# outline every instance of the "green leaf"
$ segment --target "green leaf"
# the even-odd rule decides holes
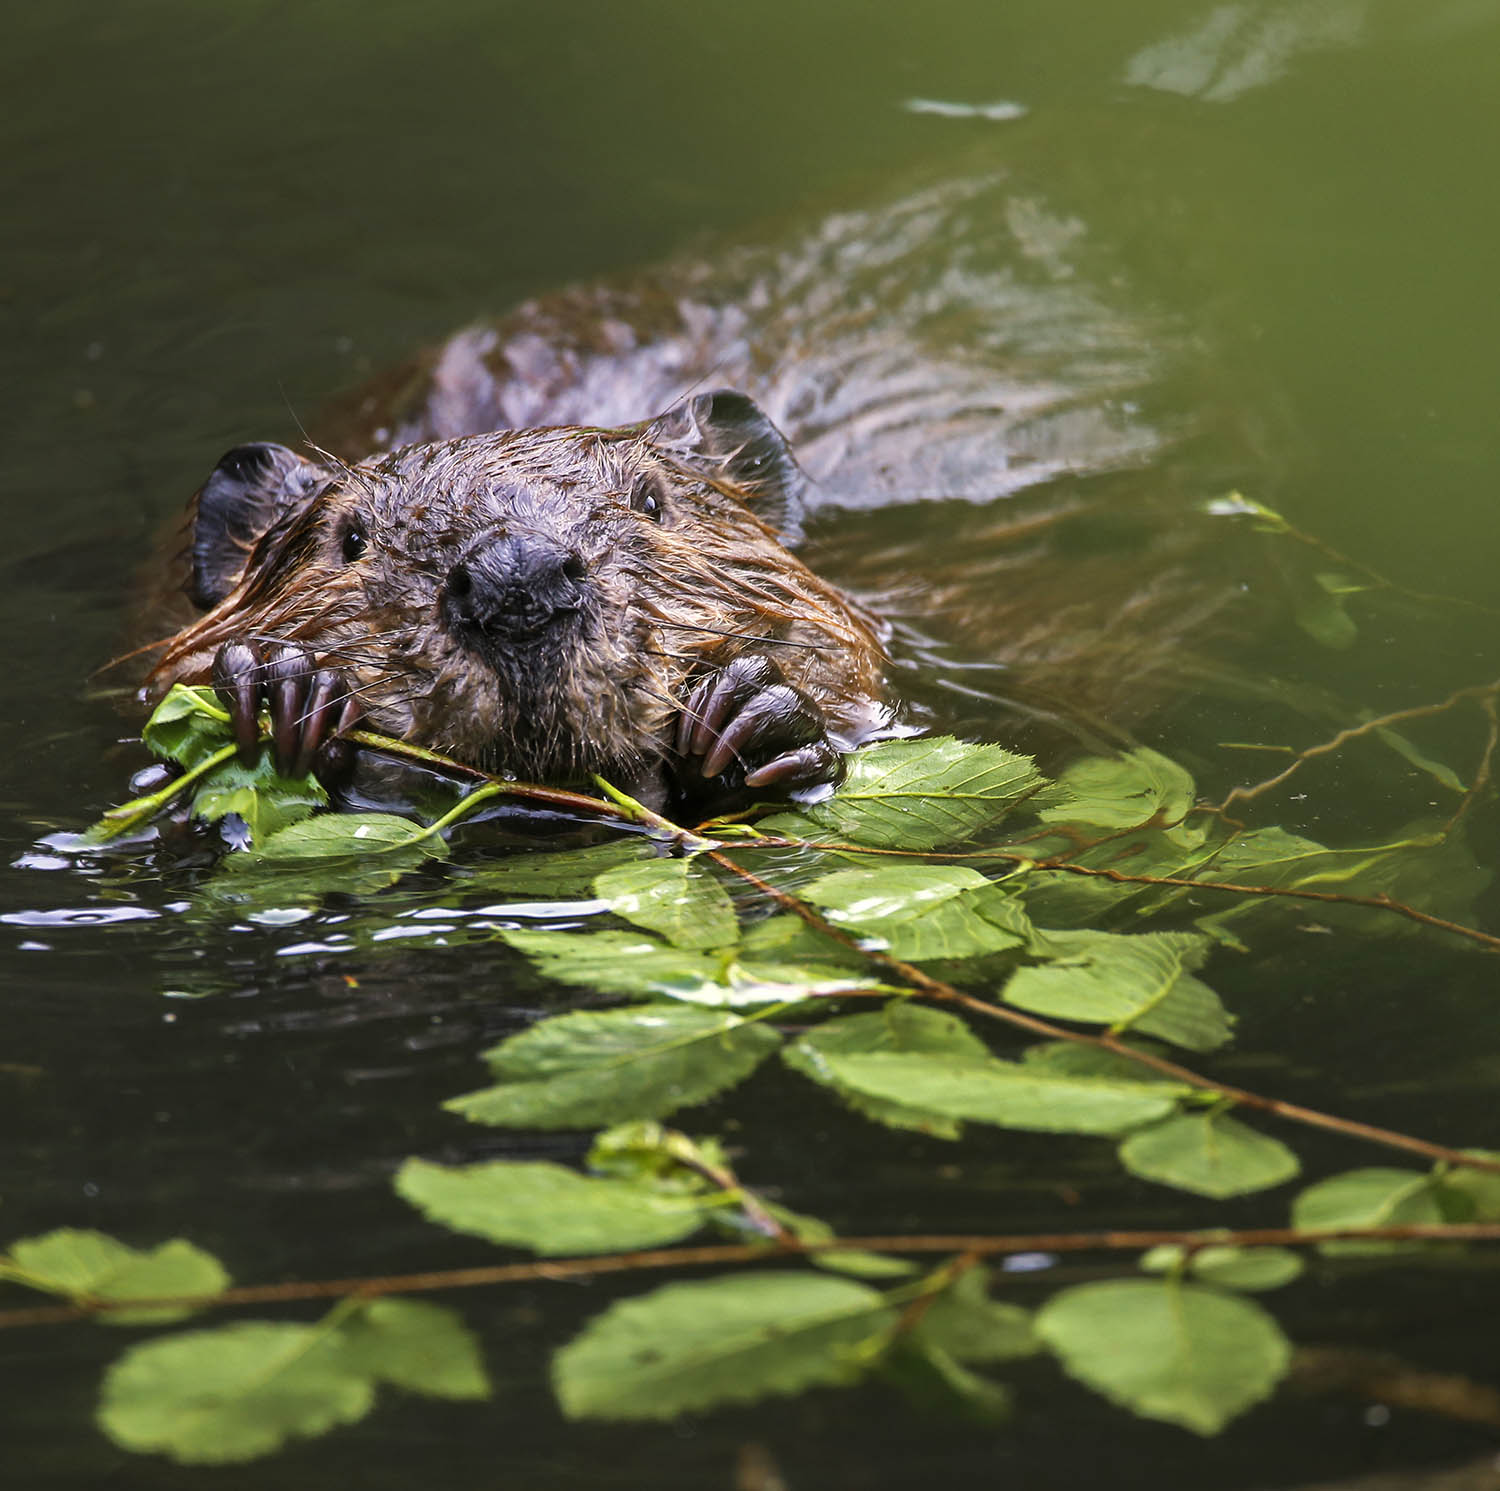
[[[1194,1250],[1187,1262],[1188,1271],[1198,1280],[1233,1290],[1255,1292],[1279,1288],[1297,1279],[1305,1271],[1301,1257],[1289,1249],[1271,1246],[1246,1248],[1226,1245],[1214,1245]],[[1147,1272],[1167,1273],[1177,1271],[1188,1251],[1181,1246],[1167,1244],[1150,1249],[1140,1260],[1140,1267]]]
[[[232,1281],[217,1259],[184,1240],[174,1239],[148,1251],[136,1250],[104,1233],[62,1228],[44,1235],[15,1242],[7,1259],[0,1259],[0,1278],[8,1276],[25,1285],[79,1302],[208,1297],[221,1293]],[[111,1310],[98,1318],[109,1323],[131,1325],[175,1321],[193,1313],[190,1307]]]
[[[178,684],[173,687],[155,710],[142,730],[142,740],[153,753],[190,769],[233,740],[232,730],[211,689]]]
[[[1386,745],[1413,766],[1431,776],[1443,786],[1460,795],[1466,791],[1465,785],[1452,768],[1421,751],[1407,736],[1391,727],[1381,727],[1374,732]],[[1360,722],[1366,723],[1375,717],[1372,711],[1360,711]]]
[[[1292,1206],[1292,1224],[1299,1229],[1369,1228],[1441,1223],[1447,1220],[1441,1203],[1440,1182],[1431,1174],[1387,1167],[1369,1167],[1341,1173],[1310,1186],[1299,1194]],[[1320,1250],[1330,1254],[1367,1254],[1397,1251],[1404,1245],[1393,1242],[1349,1240],[1320,1244]]]
[[[605,871],[631,863],[655,858],[650,845],[638,836],[630,835],[583,847],[559,851],[521,850],[497,860],[465,866],[465,886],[480,894],[527,899],[551,899],[592,896],[594,879]]]
[[[1010,1004],[1044,1015],[1148,1033],[1193,1050],[1211,1050],[1228,1040],[1233,1022],[1212,990],[1190,974],[1207,956],[1209,940],[1198,934],[1170,932],[1129,935],[1087,931],[1038,933],[1035,946],[1051,958],[1043,965],[1018,969],[1005,984],[1002,997]]]
[[[434,1221],[450,1229],[550,1256],[626,1251],[676,1241],[701,1228],[713,1200],[661,1192],[637,1182],[588,1176],[549,1162],[491,1161],[453,1168],[409,1158],[394,1179],[396,1192]]]
[[[1282,1142],[1260,1133],[1222,1111],[1199,1114],[1177,1114],[1127,1137],[1119,1147],[1119,1156],[1126,1169],[1139,1177],[1215,1199],[1225,1199],[1270,1188],[1296,1176],[1301,1169],[1296,1155]]]
[[[1358,638],[1358,628],[1347,610],[1343,592],[1335,576],[1318,575],[1315,586],[1300,587],[1294,601],[1294,618],[1299,628],[1321,645],[1334,650],[1347,650]]]
[[[815,1385],[843,1385],[857,1381],[898,1318],[877,1292],[850,1280],[816,1273],[760,1272],[668,1285],[642,1297],[621,1301],[595,1318],[553,1358],[553,1383],[564,1413],[572,1419],[663,1420],[721,1404],[750,1402],[772,1394],[790,1394]]]
[[[272,835],[254,854],[244,857],[253,862],[281,862],[364,856],[415,851],[426,857],[445,858],[450,851],[440,835],[429,833],[424,827],[398,815],[379,813],[328,814],[296,823]]]
[[[1274,1320],[1252,1302],[1196,1285],[1130,1280],[1076,1286],[1052,1296],[1036,1315],[1035,1329],[1071,1375],[1135,1414],[1176,1424],[1203,1435],[1212,1435],[1249,1407],[1269,1396],[1290,1365],[1291,1348]]]
[[[1194,779],[1173,760],[1142,746],[1115,757],[1088,757],[1069,766],[1058,780],[1058,787],[1067,794],[1062,802],[1042,809],[1037,815],[1043,822],[1087,825],[1108,830],[1127,829],[1149,824],[1173,824],[1182,819],[1195,802]]]
[[[346,1362],[336,1336],[317,1326],[249,1322],[150,1340],[127,1351],[105,1374],[98,1418],[101,1429],[117,1444],[134,1451],[159,1451],[184,1464],[243,1462],[276,1449],[292,1436],[312,1436],[363,1417],[373,1404],[373,1383]]]
[[[739,928],[732,903],[723,886],[707,870],[686,859],[662,859],[627,863],[599,874],[593,882],[596,895],[609,903],[610,911],[623,919],[665,937],[674,946],[690,950],[712,949],[736,942]]]
[[[792,964],[740,957],[730,948],[712,954],[671,947],[643,933],[609,932],[584,933],[544,930],[503,931],[503,940],[532,959],[541,973],[562,983],[621,994],[658,995],[707,1005],[731,1007],[781,1003],[849,990],[881,987],[868,973],[840,962]]]
[[[816,1268],[867,1278],[887,1278],[908,1277],[917,1271],[915,1264],[894,1255],[847,1248],[834,1249],[830,1248],[809,1253],[806,1260]],[[798,1213],[778,1204],[762,1199],[762,1203],[773,1218],[787,1228],[799,1242],[809,1246],[832,1241],[836,1236],[834,1229],[821,1219]]]
[[[1441,1196],[1445,1214],[1451,1219],[1481,1221],[1500,1221],[1500,1173],[1464,1167],[1454,1166],[1443,1171],[1440,1178]],[[1500,1160],[1500,1154],[1484,1150],[1467,1150],[1464,1152],[1492,1160]]]
[[[968,839],[1004,818],[1017,804],[1044,785],[1031,760],[994,746],[964,743],[948,736],[881,742],[850,755],[846,780],[829,800],[794,813],[775,814],[756,825],[766,834],[826,841],[849,841],[872,846],[923,850]]]
[[[1070,1077],[1101,1078],[1144,1084],[1159,1083],[1179,1093],[1182,1086],[1171,1078],[1154,1072],[1151,1068],[1122,1054],[1074,1041],[1061,1040],[1040,1043],[1027,1047],[1022,1054],[1023,1065],[1046,1074]],[[1163,1049],[1150,1042],[1124,1042],[1127,1046],[1154,1055],[1161,1055]]]
[[[1012,1392],[1004,1385],[969,1370],[939,1347],[914,1348],[910,1342],[902,1342],[883,1364],[882,1375],[919,1409],[929,1410],[949,1420],[956,1418],[974,1423],[990,1425],[1006,1422],[1013,1410]]]
[[[642,1007],[605,1011],[580,1011],[543,1020],[485,1053],[498,1085],[450,1100],[444,1107],[474,1121],[503,1126],[542,1128],[591,1128],[635,1118],[654,1118],[703,1101],[743,1080],[781,1042],[778,1033],[764,1025],[688,1005],[654,1003]]]
[[[893,1128],[913,1130],[946,1139],[957,1139],[962,1126],[950,1116],[903,1102],[871,1097],[839,1082],[827,1059],[877,1052],[911,1052],[973,1060],[986,1060],[989,1051],[961,1019],[899,997],[886,1003],[880,1011],[836,1018],[811,1029],[783,1049],[783,1060],[794,1070],[837,1092],[855,1111]]]
[[[958,1362],[999,1362],[1032,1355],[1041,1348],[1033,1329],[1031,1312],[1014,1305],[992,1299],[989,1294],[990,1272],[976,1265],[963,1271],[926,1309],[910,1336],[920,1344],[939,1348]]]
[[[1190,1089],[1162,1084],[1062,1078],[1039,1075],[1019,1063],[906,1053],[877,1053],[823,1058],[835,1082],[865,1095],[911,1105],[956,1118],[966,1118],[1016,1129],[1111,1135],[1167,1115]]]
[[[251,769],[231,759],[214,770],[205,780],[193,800],[191,813],[203,821],[216,821],[229,814],[237,814],[245,823],[253,844],[259,846],[283,828],[300,821],[328,805],[328,795],[314,776],[295,779],[279,776],[267,751]]]
[[[879,868],[835,871],[811,883],[803,893],[808,901],[822,908],[828,920],[857,934],[863,946],[877,948],[897,958],[912,961],[973,958],[1027,943],[1031,929],[1018,896],[988,881],[976,871],[965,867],[898,864]]]
[[[422,1395],[461,1400],[488,1399],[490,1386],[476,1339],[452,1310],[422,1301],[384,1297],[366,1303],[338,1329],[348,1363],[364,1375]]]

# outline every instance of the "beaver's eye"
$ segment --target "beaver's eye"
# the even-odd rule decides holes
[[[347,563],[353,563],[365,554],[368,547],[368,539],[363,529],[358,526],[352,526],[344,534],[341,549],[343,559]]]
[[[658,523],[662,522],[664,514],[661,500],[649,484],[643,482],[638,484],[632,492],[631,505],[634,510]]]

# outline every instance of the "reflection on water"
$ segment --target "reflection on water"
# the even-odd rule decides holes
[[[1150,685],[1134,647],[1089,710],[1101,732],[1129,722],[1222,787],[1263,774],[1220,743],[1318,740],[1351,710],[1419,704],[1495,673],[1493,619],[1367,590],[1346,602],[1356,630],[1342,651],[1318,648],[1292,614],[1332,559],[1268,579],[1240,526],[1188,516],[1235,488],[1405,587],[1490,601],[1496,540],[1493,250],[1500,208],[1475,171],[1497,127],[1494,4],[1214,3],[954,5],[934,18],[889,5],[751,5],[707,14],[664,3],[574,13],[447,2],[426,12],[249,4],[212,16],[169,4],[108,13],[63,6],[12,18],[3,131],[17,217],[0,310],[17,361],[5,388],[7,717],[18,742],[0,764],[8,832],[0,949],[11,1017],[0,1088],[7,1111],[5,1237],[85,1224],[143,1243],[184,1231],[217,1250],[245,1281],[469,1262],[488,1254],[434,1234],[388,1196],[387,1174],[404,1155],[577,1154],[577,1138],[458,1132],[437,1104],[475,1084],[476,1054],[552,1003],[485,934],[495,923],[546,921],[558,907],[452,894],[448,882],[241,917],[200,893],[206,864],[130,854],[63,863],[38,840],[84,823],[125,788],[131,729],[85,681],[123,636],[133,569],[150,563],[152,535],[225,447],[295,433],[327,396],[568,278],[588,284],[545,338],[523,311],[487,347],[454,343],[449,372],[482,371],[519,417],[640,418],[702,375],[748,384],[794,432],[824,502],[810,533],[815,562],[898,613],[912,694],[965,731],[1017,739],[1017,674],[1071,628],[1098,649],[1101,616],[1148,575],[1188,575],[1210,597],[1249,584],[1254,623],[1143,584],[1171,617],[1148,635],[1235,653],[1243,703]],[[1407,1409],[1290,1396],[1208,1444],[1117,1416],[1039,1373],[1022,1383],[1022,1418],[1006,1435],[912,1421],[873,1393],[722,1414],[675,1434],[561,1427],[541,1385],[545,1351],[600,1305],[598,1287],[465,1301],[468,1318],[510,1365],[495,1411],[399,1409],[277,1463],[278,1476],[396,1487],[509,1469],[526,1485],[727,1485],[742,1444],[761,1443],[790,1484],[888,1487],[996,1472],[1029,1484],[1288,1486],[1476,1459],[1481,1432]],[[1492,974],[1482,958],[1426,936],[1368,944],[1311,926],[1214,962],[1214,981],[1244,1020],[1227,1071],[1254,1085],[1430,1135],[1493,1146]],[[887,1145],[813,1095],[773,1080],[702,1118],[735,1131],[762,1182],[849,1227],[1167,1224],[1200,1216],[1079,1153],[1031,1142]],[[31,1484],[203,1485],[151,1461],[123,1461],[82,1427],[98,1369],[119,1347],[81,1333],[0,1336],[12,1447]],[[1484,1279],[1332,1273],[1286,1301],[1299,1338],[1387,1344],[1427,1367],[1493,1379]],[[1319,838],[1353,838],[1455,806],[1432,774],[1372,747],[1311,773],[1275,813]],[[669,329],[598,357],[588,334],[643,285],[659,289]],[[1413,725],[1420,748],[1470,777],[1483,724]],[[1026,701],[1030,719],[1081,705],[1064,673]],[[1365,1161],[1333,1143],[1305,1157],[1326,1171]],[[1479,859],[1493,860],[1493,816],[1473,819]],[[700,229],[732,230],[735,254],[692,240]],[[213,1473],[225,1486],[264,1484],[256,1468]]]

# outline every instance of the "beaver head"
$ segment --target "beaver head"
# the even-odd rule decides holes
[[[406,447],[349,466],[331,457],[310,461],[280,446],[241,446],[223,459],[195,501],[188,594],[206,614],[171,640],[146,686],[151,697],[178,681],[206,681],[216,648],[226,640],[296,641],[345,672],[372,727],[494,771],[556,782],[599,772],[634,781],[668,755],[678,712],[697,674],[725,665],[750,646],[773,654],[789,682],[815,696],[834,723],[867,724],[885,656],[868,619],[857,606],[805,568],[779,540],[796,527],[804,478],[779,432],[748,398],[719,391],[696,396],[647,424],[612,430],[571,427],[499,432]]]

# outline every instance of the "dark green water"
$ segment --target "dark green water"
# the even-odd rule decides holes
[[[888,194],[902,181],[995,164],[1047,185],[1049,212],[1079,223],[1119,305],[1178,318],[1202,343],[1201,374],[1161,394],[1185,420],[1209,404],[1246,434],[1234,479],[1299,525],[1406,586],[1488,603],[1500,537],[1496,388],[1500,7],[1490,3],[1094,4],[488,5],[53,5],[12,16],[1,62],[8,232],[0,265],[0,326],[7,351],[0,486],[9,539],[0,557],[8,662],[0,681],[11,745],[0,761],[5,1039],[0,1049],[0,1237],[94,1226],[142,1244],[182,1232],[219,1254],[243,1282],[445,1266],[489,1255],[424,1225],[388,1194],[388,1169],[403,1156],[572,1155],[573,1140],[458,1131],[436,1104],[475,1083],[474,1053],[540,1002],[502,949],[289,958],[290,934],[193,918],[191,870],[82,873],[24,857],[41,834],[80,826],[121,793],[135,758],[112,744],[131,730],[88,679],[126,634],[133,580],[160,528],[228,445],[289,435],[331,393],[518,297],[669,256],[694,239]],[[116,1452],[88,1424],[98,1373],[124,1338],[81,1327],[0,1334],[8,1485],[148,1487],[291,1485],[730,1486],[741,1445],[766,1444],[795,1488],[973,1484],[1269,1487],[1474,1460],[1493,1451],[1494,1432],[1351,1398],[1281,1396],[1213,1442],[1127,1419],[1038,1366],[1022,1376],[1019,1422],[1002,1434],[922,1420],[873,1389],[726,1412],[671,1430],[566,1426],[542,1384],[546,1352],[611,1295],[594,1285],[539,1287],[461,1301],[487,1345],[498,1397],[488,1409],[390,1400],[362,1425],[245,1469],[183,1470]],[[1378,943],[1293,933],[1247,960],[1217,959],[1212,980],[1245,1019],[1230,1077],[1441,1140],[1500,1148],[1494,962],[1465,946],[1423,936]],[[873,1133],[774,1075],[688,1127],[738,1125],[753,1180],[853,1231],[1188,1224],[1204,1211],[1118,1175],[1084,1147],[987,1132],[953,1149]],[[1389,1348],[1422,1367],[1495,1380],[1493,1275],[1413,1270],[1316,1276],[1272,1301],[1296,1339]],[[1355,647],[1326,655],[1285,627],[1261,646],[1258,672],[1297,675],[1378,710],[1424,701],[1497,672],[1494,621],[1427,607],[1364,610]],[[1374,757],[1312,777],[1307,799],[1280,807],[1311,833],[1372,836],[1425,809],[1427,785]],[[1232,723],[1186,701],[1155,727],[1167,749],[1266,735],[1250,706]],[[909,99],[1025,105],[1019,120],[953,118],[903,107]],[[1310,1174],[1385,1160],[1347,1144],[1298,1141]],[[1442,724],[1423,740],[1468,770],[1479,735]],[[1213,1209],[1224,1224],[1277,1218],[1274,1201]],[[1496,825],[1480,815],[1477,853],[1492,860]]]

